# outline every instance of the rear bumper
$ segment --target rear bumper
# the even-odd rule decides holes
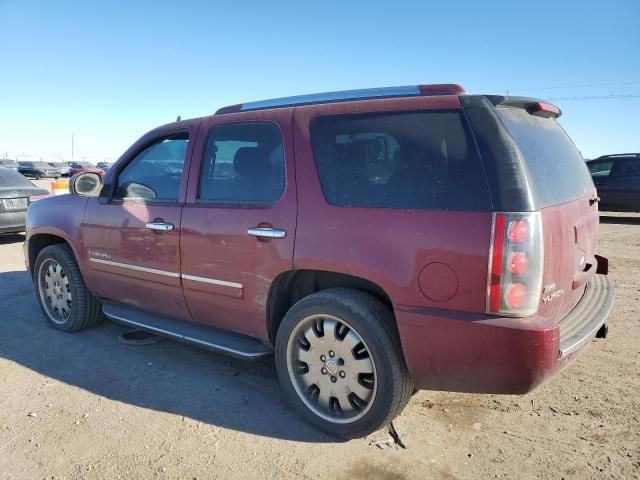
[[[494,317],[478,314],[419,308],[397,307],[396,313],[405,359],[416,387],[422,389],[483,393],[520,394],[527,393],[564,368],[586,348],[604,322],[611,308],[613,299],[613,288],[609,279],[604,275],[597,275],[590,280],[582,298],[571,313],[557,324],[549,324],[545,319],[536,316],[522,319]]]
[[[605,321],[612,307],[613,301],[613,285],[607,275],[595,275],[587,284],[582,299],[570,313],[558,323],[560,331],[560,357],[564,357],[578,350],[592,339]]]
[[[26,228],[26,214],[25,210],[20,212],[10,212],[0,213],[0,234],[22,232],[24,232]]]

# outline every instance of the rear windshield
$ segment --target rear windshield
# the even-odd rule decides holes
[[[496,109],[502,121],[523,154],[535,198],[541,207],[564,203],[579,198],[593,191],[594,187],[591,176],[583,158],[573,143],[564,131],[554,119],[539,117],[529,114],[525,109],[509,107],[502,107]]]
[[[312,146],[323,191],[328,202],[334,205],[352,207],[455,210],[490,210],[490,200],[486,180],[480,159],[463,116],[459,111],[426,111],[420,112],[368,113],[317,117],[311,123]]]

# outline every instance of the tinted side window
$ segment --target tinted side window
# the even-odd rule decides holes
[[[311,124],[312,146],[324,194],[329,203],[340,206],[415,209],[490,210],[490,201],[486,181],[480,160],[461,112],[431,112],[384,113],[328,116],[315,118]]]
[[[625,159],[623,160],[619,160],[613,168],[611,174],[613,176],[619,177],[623,177],[640,176],[640,159]]]
[[[178,201],[180,186],[188,143],[188,137],[186,133],[163,138],[143,150],[134,157],[119,174],[114,197],[119,198],[159,201]]]
[[[214,126],[208,134],[200,177],[198,202],[245,204],[272,204],[282,195],[285,181],[284,156],[281,133],[275,124],[264,122],[249,122]]]
[[[602,162],[591,162],[587,164],[592,177],[605,177],[609,175],[613,165],[613,161],[606,161]]]

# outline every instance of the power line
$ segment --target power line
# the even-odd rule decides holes
[[[640,84],[640,80],[632,80],[634,81],[620,82],[615,82],[605,83],[572,85],[558,86],[532,87],[526,87],[499,89],[502,91],[514,91],[537,90],[553,90],[558,89],[581,88],[606,87],[612,86],[633,85]]]
[[[627,94],[621,94],[599,95],[571,96],[557,97],[551,97],[547,100],[556,101],[561,101],[584,100],[606,100],[617,99],[636,98],[640,98],[640,93],[631,93]]]

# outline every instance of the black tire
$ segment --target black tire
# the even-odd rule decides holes
[[[37,299],[48,323],[55,329],[67,332],[74,332],[98,325],[103,319],[101,304],[89,291],[86,286],[72,251],[67,244],[56,244],[43,248],[38,255],[34,267],[34,283]],[[68,290],[71,296],[70,303],[70,312],[67,318],[56,318],[55,312],[51,312],[51,303],[47,296],[46,289],[43,279],[46,274],[45,269],[56,261],[62,269],[62,275],[68,279]]]
[[[288,401],[300,412],[305,419],[323,431],[344,438],[356,438],[365,436],[387,425],[403,410],[414,391],[414,387],[405,364],[393,314],[381,301],[364,292],[346,288],[334,288],[315,293],[304,298],[295,304],[286,314],[277,332],[275,356],[278,375]],[[290,372],[289,365],[293,364],[288,348],[295,349],[295,340],[289,338],[300,331],[298,325],[318,315],[327,315],[344,321],[362,339],[375,365],[375,380],[376,388],[367,410],[361,418],[355,418],[351,423],[338,423],[328,420],[312,410],[305,402],[311,402],[310,398],[303,399],[294,386],[296,372]],[[336,383],[336,379],[332,377],[331,382]],[[323,376],[327,370],[323,368]]]

